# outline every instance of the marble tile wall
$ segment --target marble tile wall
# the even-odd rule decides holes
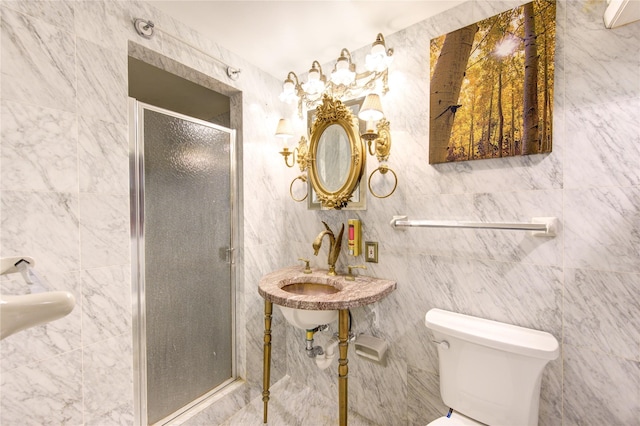
[[[242,157],[242,221],[239,263],[239,372],[249,385],[200,418],[218,422],[260,395],[263,303],[256,290],[259,276],[278,267],[294,264],[299,256],[311,256],[313,267],[325,266],[326,249],[315,259],[309,245],[326,220],[334,228],[352,216],[363,220],[363,238],[379,242],[379,264],[369,264],[366,273],[398,280],[398,290],[376,305],[352,310],[356,331],[383,337],[390,343],[386,367],[350,355],[350,405],[364,424],[425,424],[446,410],[438,395],[437,357],[423,323],[427,309],[438,307],[548,331],[562,341],[562,357],[549,365],[543,379],[540,425],[636,424],[640,414],[640,341],[637,320],[640,315],[640,122],[640,23],[608,31],[602,24],[603,1],[559,1],[553,152],[549,155],[428,166],[428,40],[523,2],[472,0],[455,9],[385,37],[395,51],[389,91],[383,100],[394,138],[390,164],[400,180],[398,191],[386,200],[370,200],[366,212],[311,211],[289,199],[288,186],[295,172],[282,166],[272,133],[278,118],[291,112],[277,100],[280,82],[225,50],[223,41],[209,41],[143,2],[5,1],[0,2],[0,256],[31,254],[51,287],[73,291],[78,307],[65,319],[17,334],[0,342],[0,424],[132,424],[133,412],[126,93],[126,56],[129,51],[151,63],[162,63],[204,85],[225,82],[216,89],[229,91],[235,109],[230,120],[238,130]],[[332,400],[338,399],[335,366],[320,372],[301,351],[303,335],[286,324],[277,310],[274,319],[274,384],[281,378],[308,386]],[[557,238],[537,240],[524,234],[465,230],[392,230],[387,223],[394,214],[433,219],[527,220],[534,216],[557,216],[562,222]],[[205,56],[162,34],[151,40],[140,39],[131,26],[132,17],[152,17],[157,26],[243,69],[240,80],[229,82],[221,68]],[[2,277],[2,293],[25,291],[20,278]],[[339,265],[363,262],[341,255]],[[338,406],[325,406],[330,419]],[[353,53],[361,60],[365,49]]]

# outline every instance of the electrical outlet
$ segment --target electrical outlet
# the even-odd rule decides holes
[[[365,261],[367,262],[378,263],[378,246],[377,242],[365,242]]]

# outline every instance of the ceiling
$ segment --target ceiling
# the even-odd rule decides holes
[[[301,74],[307,71],[315,59],[322,64],[331,63],[339,56],[342,47],[352,51],[372,43],[379,32],[386,37],[409,26],[464,2],[463,0],[363,1],[344,0],[340,1],[295,0],[287,1],[275,1],[261,0],[257,1],[177,0],[172,1],[148,0],[153,5],[275,77],[284,80],[289,70]],[[154,21],[154,17],[140,17]]]

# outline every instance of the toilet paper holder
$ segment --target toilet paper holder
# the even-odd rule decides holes
[[[354,343],[355,351],[356,354],[368,360],[378,363],[382,365],[386,365],[386,352],[388,348],[388,344],[385,340],[368,335],[358,335]]]

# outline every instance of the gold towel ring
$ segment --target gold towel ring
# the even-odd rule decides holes
[[[371,173],[368,180],[368,184],[369,190],[372,195],[377,198],[386,198],[392,195],[395,191],[397,187],[398,181],[396,173],[390,168],[386,164],[382,164]],[[395,180],[393,188],[389,194],[382,196],[376,194],[373,190],[371,186],[371,180],[376,171],[378,171],[383,175],[390,171],[393,175]]]
[[[303,174],[294,179],[291,183],[290,186],[290,195],[293,200],[297,202],[301,202],[305,200],[308,196],[308,185],[307,187],[307,191],[303,198],[297,199],[294,197],[293,193],[292,188],[295,182],[299,179],[304,183],[308,182],[307,181],[307,176]]]

